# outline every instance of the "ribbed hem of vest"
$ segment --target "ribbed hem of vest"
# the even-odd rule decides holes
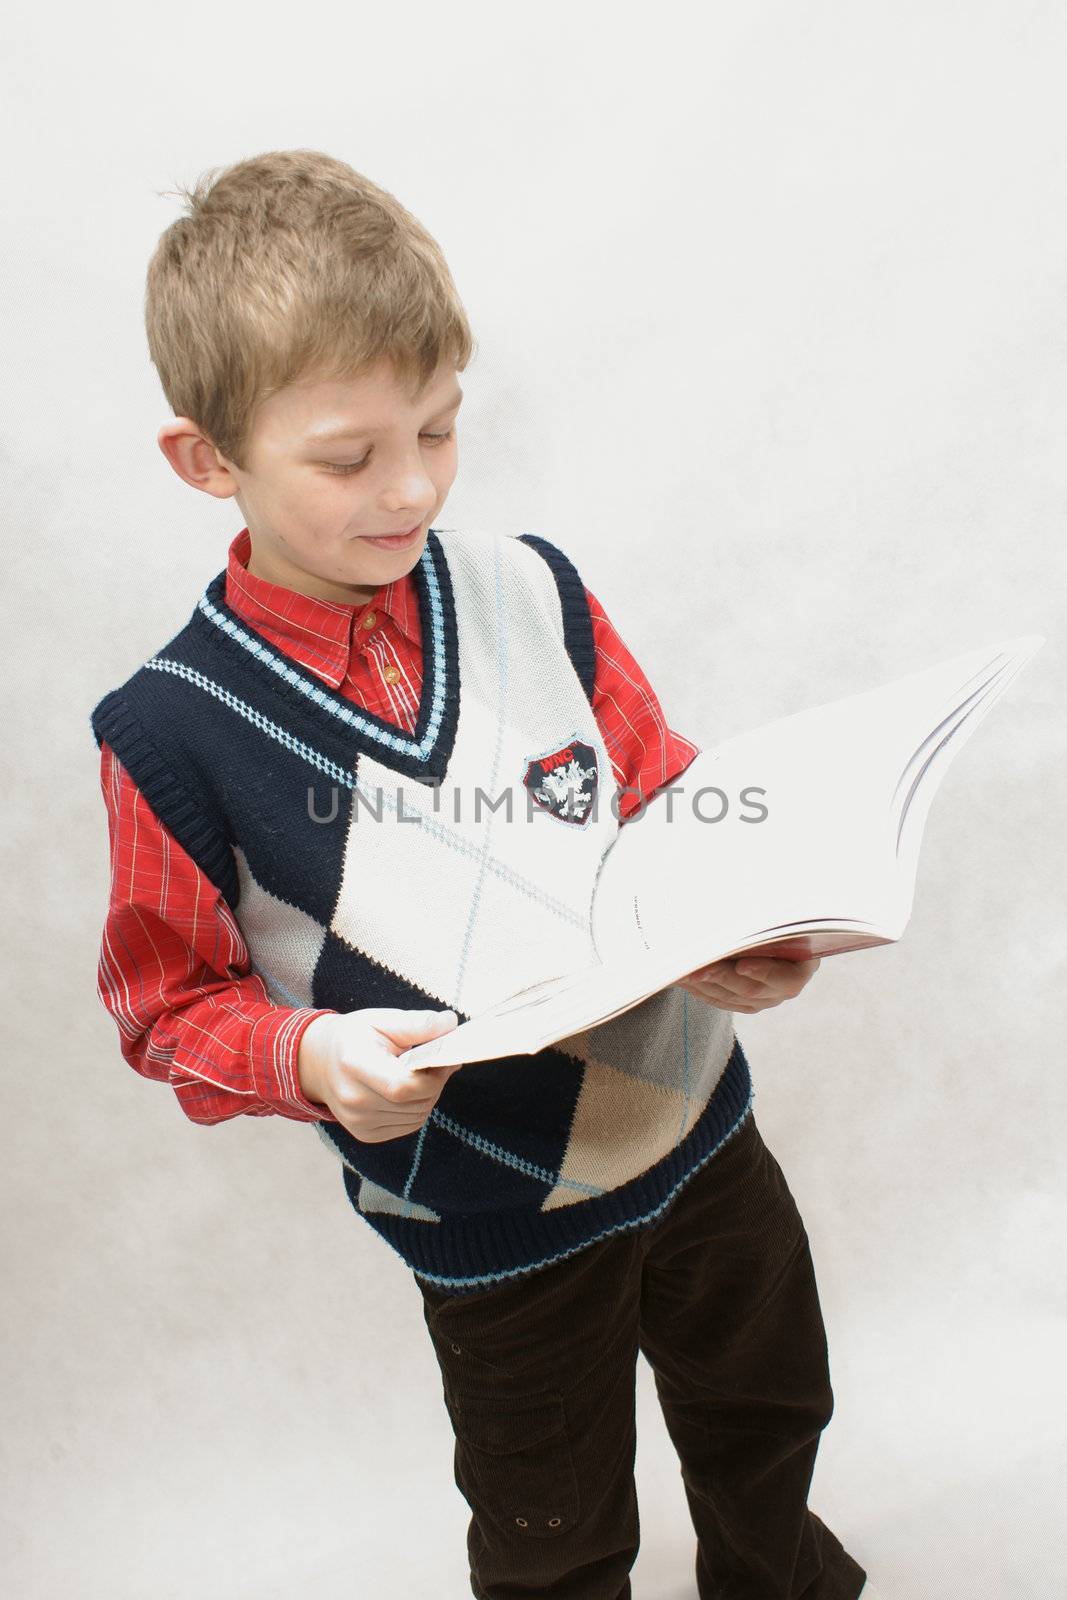
[[[91,724],[98,746],[105,740],[123,765],[134,775],[137,786],[159,817],[167,819],[167,826],[232,906],[236,905],[239,891],[234,854],[219,829],[212,826],[205,814],[203,800],[194,800],[171,770],[118,689],[104,696],[91,713]]]
[[[342,1169],[347,1196],[361,1217],[393,1247],[416,1273],[441,1289],[459,1294],[477,1290],[555,1262],[605,1237],[652,1222],[670,1203],[679,1189],[736,1133],[751,1110],[753,1095],[750,1068],[739,1041],[735,1038],[731,1054],[706,1108],[686,1138],[665,1157],[638,1178],[606,1194],[554,1211],[516,1211],[431,1221],[408,1219],[394,1213],[359,1210],[359,1174],[346,1167]]]
[[[553,544],[537,535],[523,533],[518,539],[537,551],[551,568],[559,592],[564,630],[564,643],[588,699],[592,704],[595,680],[596,657],[594,633],[584,584],[571,560]]]

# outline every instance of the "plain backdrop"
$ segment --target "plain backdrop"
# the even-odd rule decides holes
[[[337,1600],[467,1596],[466,1506],[452,1480],[452,1438],[416,1286],[401,1259],[351,1211],[335,1164],[310,1127],[277,1118],[193,1126],[168,1089],[130,1071],[94,989],[109,863],[90,708],[182,625],[242,523],[237,505],[194,493],[170,471],[154,439],[169,414],[145,348],[140,297],[151,249],[180,206],[159,192],[263,149],[313,146],[343,157],[397,195],[441,241],[479,342],[460,418],[460,471],[442,522],[539,533],[566,549],[649,675],[674,727],[701,744],[999,638],[1039,631],[1049,640],[951,767],[927,823],[912,922],[899,945],[828,959],[802,997],[737,1025],[754,1070],[757,1121],[793,1188],[812,1241],[829,1338],[837,1411],[823,1438],[810,1499],[891,1600],[1059,1593],[1067,1560],[1064,1532],[1064,905],[1065,501],[1067,494],[1067,14],[1061,6],[1008,0],[622,5],[182,6],[6,7],[3,43],[3,390],[5,745],[4,1365],[0,1587],[18,1600]],[[636,1600],[692,1600],[694,1543],[679,1475],[643,1359],[638,1374],[642,1549],[633,1575]]]

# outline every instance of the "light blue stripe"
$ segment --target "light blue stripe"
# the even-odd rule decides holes
[[[563,1178],[558,1173],[531,1162],[509,1151],[460,1124],[435,1108],[429,1119],[465,1143],[505,1165],[551,1185],[572,1189],[593,1196],[602,1196],[606,1191],[602,1188]]]
[[[279,992],[287,1004],[295,1008],[303,1008],[307,1003],[290,991],[284,983],[261,965],[253,962],[252,969],[263,981],[269,992]]]
[[[488,792],[495,795],[499,777],[504,730],[506,724],[507,660],[504,638],[503,599],[501,591],[500,552],[499,541],[494,541],[494,568],[495,624],[497,643],[497,665],[498,705],[496,735]],[[472,890],[453,989],[457,999],[457,1004],[461,1004],[463,984],[476,920],[486,874],[491,830],[496,813],[491,809],[484,824],[483,839],[476,880]]]
[[[406,1208],[404,1215],[409,1217],[412,1213],[411,1190],[421,1159],[426,1140],[428,1127],[433,1116],[432,1112],[430,1117],[424,1122],[419,1130],[416,1146],[407,1178],[403,1187],[402,1196]]]
[[[322,753],[298,739],[291,733],[233,694],[222,685],[183,663],[161,656],[150,658],[145,664],[148,669],[166,672],[184,679],[207,692],[243,717],[260,731],[267,734],[288,749],[328,776],[350,788],[355,786],[353,776]]]
[[[752,1107],[754,1097],[751,1092],[734,1125],[702,1160],[681,1178],[659,1205],[647,1212],[622,1222],[593,1235],[571,1249],[547,1256],[507,1271],[466,1276],[447,1276],[414,1268],[418,1276],[430,1282],[450,1287],[460,1284],[485,1284],[502,1283],[571,1256],[595,1242],[651,1221],[662,1214],[670,1205],[681,1188],[705,1166],[725,1143],[736,1134]]]
[[[308,698],[348,725],[358,729],[388,748],[423,759],[436,743],[446,702],[446,666],[444,648],[443,609],[437,577],[428,546],[420,558],[429,591],[432,641],[431,715],[421,743],[377,726],[302,674],[285,658],[236,623],[213,604],[205,592],[197,606],[210,621]]]
[[[589,919],[583,917],[564,902],[549,894],[538,885],[496,859],[490,856],[487,860],[488,870],[565,921],[584,931],[588,931]],[[474,856],[478,853],[477,848],[460,835],[454,833],[429,813],[423,813],[420,818],[422,828],[440,843],[462,854]]]
[[[195,669],[166,657],[157,656],[144,663],[149,668],[177,676],[207,692],[316,769],[331,777],[362,798],[376,815],[375,794],[384,802],[384,809],[398,813],[397,800],[388,788],[381,787],[376,790],[361,786],[350,771],[339,766],[323,753],[308,745],[218,683]],[[569,907],[495,858],[489,858],[487,865],[489,871],[562,919],[583,930],[588,923]],[[439,843],[462,854],[476,855],[476,848],[429,814],[405,820],[417,822]]]

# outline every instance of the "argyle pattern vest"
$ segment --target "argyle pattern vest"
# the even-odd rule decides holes
[[[590,911],[598,870],[618,830],[613,769],[592,709],[595,654],[584,585],[568,557],[543,538],[431,529],[412,577],[418,599],[423,649],[423,689],[413,734],[365,711],[295,665],[225,604],[225,571],[211,580],[184,628],[91,713],[94,737],[109,744],[163,822],[225,897],[271,1000],[284,1006],[453,1008],[462,1022],[519,989],[594,961]],[[458,1294],[546,1265],[598,1239],[655,1217],[737,1128],[752,1104],[752,1080],[730,1016],[672,986],[618,1017],[538,1052],[467,1064],[451,1076],[423,1127],[395,1140],[364,1144],[331,1119],[311,1124],[340,1161],[350,1203],[422,1278]]]

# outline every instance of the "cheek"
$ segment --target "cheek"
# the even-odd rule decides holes
[[[328,479],[287,487],[284,499],[275,503],[273,514],[279,537],[294,554],[312,557],[341,542],[358,509],[351,494],[340,494],[334,481]]]
[[[344,532],[353,521],[358,521],[368,497],[367,487],[357,481],[357,477],[324,475],[293,498],[291,509],[296,524],[306,530],[308,537],[327,540]]]
[[[458,452],[454,443],[446,453],[444,459],[439,460],[432,471],[432,476],[439,493],[447,491],[455,477],[458,465]]]

